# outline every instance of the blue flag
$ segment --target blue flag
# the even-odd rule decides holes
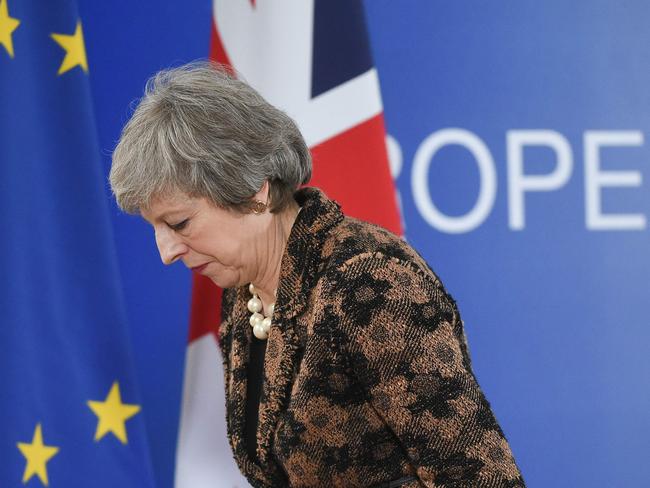
[[[85,49],[83,24],[74,1],[0,0],[0,341],[0,486],[103,487],[154,487],[142,412],[135,384],[110,221],[107,194],[94,123],[89,82],[90,69]]]

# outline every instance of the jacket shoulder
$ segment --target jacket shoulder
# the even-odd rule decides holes
[[[441,281],[419,253],[408,244],[404,239],[377,225],[352,218],[346,217],[335,229],[328,240],[324,245],[324,255],[330,257],[325,260],[329,273],[338,273],[343,272],[354,262],[364,262],[370,265],[374,262],[391,262],[426,276],[437,282]]]
[[[345,317],[350,320],[332,320],[332,334],[346,336],[351,332],[371,322],[384,323],[388,315],[392,314],[414,327],[422,325],[433,330],[441,323],[448,323],[461,346],[462,354],[468,368],[471,364],[463,325],[456,302],[435,273],[418,253],[401,238],[378,226],[353,219],[346,218],[336,233],[337,250],[333,252],[325,275],[327,300],[333,317]],[[343,338],[339,342],[343,344],[350,341]]]

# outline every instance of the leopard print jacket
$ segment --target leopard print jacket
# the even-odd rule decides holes
[[[248,345],[252,339],[246,302],[250,297],[246,287],[225,290],[219,334],[225,377],[228,439],[239,467],[253,487],[521,487],[525,486],[508,444],[472,372],[463,326],[455,303],[423,259],[401,239],[379,227],[343,216],[338,205],[315,188],[304,188],[295,194],[302,209],[293,227],[283,257],[272,328],[267,342],[257,435],[257,460],[248,456],[245,443],[245,417]]]

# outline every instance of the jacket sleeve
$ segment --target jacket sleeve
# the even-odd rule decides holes
[[[523,487],[524,483],[507,442],[472,372],[462,324],[454,302],[433,273],[415,264],[376,254],[355,257],[341,267],[332,289],[332,311],[337,317],[337,339],[353,373],[363,388],[374,409],[395,434],[416,470],[420,483],[427,487]]]

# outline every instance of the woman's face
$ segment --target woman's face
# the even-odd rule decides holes
[[[257,264],[262,262],[267,233],[271,223],[271,214],[267,212],[260,214],[243,214],[236,211],[216,207],[208,199],[191,197],[183,193],[179,192],[170,196],[155,199],[142,215],[154,228],[156,243],[163,263],[168,264],[180,260],[189,268],[211,279],[214,283],[223,288],[240,286],[253,281],[257,273]],[[255,198],[266,202],[266,185]]]

